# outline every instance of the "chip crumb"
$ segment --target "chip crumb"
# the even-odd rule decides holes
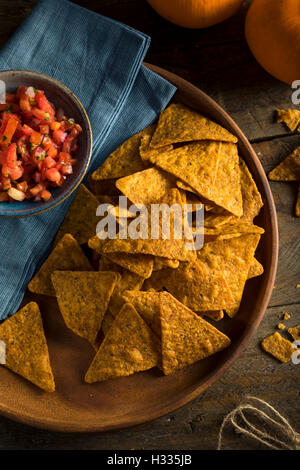
[[[294,340],[300,340],[300,324],[296,326],[288,329],[288,333],[291,335]]]
[[[287,320],[292,316],[288,313],[286,312],[284,312],[282,318],[282,319],[286,321]]]
[[[282,323],[278,323],[277,327],[279,330],[283,330],[287,327]]]
[[[295,349],[290,341],[283,338],[277,331],[275,333],[265,338],[261,343],[262,348],[268,353],[280,361],[284,363],[290,360]]]

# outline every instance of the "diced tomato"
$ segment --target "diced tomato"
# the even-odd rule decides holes
[[[68,134],[60,129],[59,129],[53,132],[53,140],[57,145],[61,145],[66,139],[68,136]]]
[[[45,176],[48,180],[52,182],[57,183],[59,182],[61,178],[61,174],[60,173],[57,169],[53,168],[49,169],[48,168],[45,172]]]
[[[50,123],[53,121],[53,117],[51,117],[50,113],[46,111],[44,111],[36,107],[33,107],[32,110],[32,114],[44,124]]]
[[[30,136],[30,142],[34,145],[39,145],[41,142],[41,137],[42,137],[40,133],[36,131],[33,130]]]
[[[30,101],[28,97],[23,97],[25,98],[21,98],[19,102],[20,108],[22,111],[29,112],[31,111],[31,106]]]
[[[31,136],[34,130],[29,126],[26,124],[25,124],[22,126],[22,130],[25,135],[30,136]]]
[[[23,176],[23,170],[22,166],[20,166],[13,169],[11,170],[10,174],[10,178],[13,180],[17,180]]]
[[[6,103],[12,104],[10,103],[16,103],[17,98],[16,95],[17,94],[10,93],[6,93]]]
[[[56,121],[53,121],[50,125],[51,130],[56,131],[61,127],[61,123]]]
[[[40,128],[40,133],[43,134],[49,134],[49,126],[47,125],[41,125]]]
[[[17,189],[25,193],[26,193],[28,189],[28,185],[26,181],[24,181],[17,184]]]
[[[38,105],[41,110],[46,112],[50,115],[52,122],[55,114],[55,110],[54,109],[48,100],[43,91],[39,90],[36,94],[36,96],[35,98]]]
[[[6,152],[6,163],[9,168],[15,168],[17,164],[17,152],[16,154],[17,147],[16,143],[13,143],[9,145]]]
[[[52,157],[48,156],[45,159],[45,160],[44,164],[47,169],[53,168],[56,167],[57,163]]]
[[[44,201],[48,201],[51,197],[51,193],[47,190],[42,190],[44,191],[41,191],[40,195],[41,197]]]
[[[9,118],[6,124],[1,140],[1,144],[8,145],[11,141],[14,134],[18,126],[18,120],[16,120],[13,118]]]

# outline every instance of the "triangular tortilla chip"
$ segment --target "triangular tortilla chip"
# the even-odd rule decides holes
[[[295,213],[296,217],[300,217],[300,185],[299,183],[298,190],[297,199],[295,207]]]
[[[212,199],[212,202],[238,217],[243,216],[243,204],[240,177],[239,161],[238,150],[236,145],[228,143],[223,143],[219,154],[219,158],[217,172],[214,184],[214,190]]]
[[[120,278],[117,283],[115,287],[109,303],[108,309],[113,316],[117,315],[121,309],[124,303],[124,300],[122,296],[123,291],[128,290],[133,291],[138,290],[142,287],[144,280],[142,277],[121,267],[107,259],[105,256],[102,256],[99,265],[99,271],[112,271],[116,272],[120,274]]]
[[[156,125],[151,125],[140,132],[134,135],[127,140],[111,154],[108,157],[98,169],[92,173],[92,180],[103,180],[123,177],[142,170],[144,168],[144,164],[140,156],[139,151],[142,136],[148,134]]]
[[[241,187],[243,202],[243,216],[238,220],[250,223],[252,223],[254,218],[258,215],[260,211],[263,206],[263,202],[255,182],[252,176],[249,171],[247,166],[244,161],[240,157],[240,177]]]
[[[193,249],[193,243],[192,239],[188,240],[182,236],[183,230],[183,221],[182,217],[183,211],[182,203],[179,191],[174,188],[164,195],[161,201],[162,212],[167,213],[168,209],[174,205],[181,210],[180,227],[177,227],[179,218],[175,218],[173,210],[170,215],[170,234],[164,233],[162,227],[165,228],[160,221],[164,218],[160,217],[158,238],[152,238],[152,221],[149,216],[148,238],[144,239],[140,238],[136,239],[131,238],[123,239],[106,239],[103,244],[103,253],[108,254],[119,252],[120,253],[129,253],[133,254],[138,253],[146,255],[150,255],[164,257],[169,259],[185,261],[190,261],[196,258],[195,252]],[[177,234],[177,230],[174,230],[174,224],[180,231],[179,238]]]
[[[158,203],[167,191],[176,186],[175,181],[170,175],[156,168],[150,168],[117,180],[116,185],[119,190],[134,204],[141,204],[148,205],[152,203]]]
[[[231,142],[236,143],[238,139],[230,133],[224,128],[193,110],[181,104],[170,104],[161,114],[156,128],[150,144],[152,148],[156,148],[175,143],[199,140],[211,140]]]
[[[77,271],[92,271],[92,268],[89,262],[78,243],[71,234],[66,234],[58,243],[50,254],[48,258],[41,267],[29,283],[28,288],[33,293],[55,296],[55,291],[52,284],[51,275],[54,271],[64,271],[68,270]]]
[[[145,279],[151,276],[153,269],[153,256],[144,255],[140,254],[117,253],[113,252],[114,253],[105,253],[105,256],[111,261],[115,263],[128,270],[137,274]],[[103,253],[103,249],[105,240],[101,240],[97,235],[88,240],[88,246],[92,249],[101,254]]]
[[[173,145],[168,145],[161,147],[158,149],[154,149],[150,147],[150,143],[151,141],[152,135],[148,134],[149,135],[144,135],[141,139],[141,144],[139,150],[141,158],[144,162],[145,164],[149,164],[148,163],[150,156],[163,151],[163,152],[168,151],[173,149]]]
[[[147,324],[155,333],[159,338],[161,335],[161,331],[159,315],[160,299],[160,293],[158,292],[131,291],[128,290],[123,292],[123,297],[124,301],[129,303],[133,305],[136,310],[143,319]]]
[[[214,209],[209,212],[209,214],[206,214],[204,218],[204,226],[210,228],[219,228],[234,221],[236,221],[236,218],[231,214],[223,209],[224,208],[215,207]]]
[[[227,313],[232,317],[237,313],[243,294],[245,283],[248,277],[249,268],[254,258],[254,254],[260,238],[259,234],[246,234],[239,237],[214,241],[204,244],[203,248],[197,252],[198,259],[205,264],[210,272],[215,275],[222,275],[226,280],[234,299],[234,305],[230,307],[224,307]]]
[[[172,175],[186,183],[192,188],[201,196],[211,201],[214,195],[213,189],[217,171],[219,157],[222,147],[221,142],[210,142],[205,141],[201,142],[196,142],[177,148],[173,150],[150,157],[151,162]]]
[[[253,258],[248,274],[248,279],[249,279],[262,275],[264,271],[264,269],[261,263],[255,258]]]
[[[125,304],[113,323],[102,343],[98,351],[85,376],[85,381],[89,383],[97,382],[119,377],[132,375],[133,373],[150,369],[154,367],[158,364],[159,357],[158,348],[158,341],[150,329],[138,314],[132,305]]]
[[[182,263],[178,269],[172,271],[168,277],[164,280],[164,284],[167,290],[182,303],[193,310],[198,312],[210,310],[220,310],[234,305],[234,300],[225,278],[221,272],[213,273],[204,263],[198,262]]]
[[[97,198],[82,184],[79,188],[71,205],[57,234],[55,243],[61,239],[66,233],[72,234],[79,244],[86,243],[90,237],[96,233],[96,226],[100,218],[96,216],[96,212],[99,202]]]
[[[59,307],[67,327],[76,334],[86,339],[95,347],[96,345],[96,338],[101,326],[103,318],[108,306],[110,298],[120,275],[112,272],[83,272],[61,271],[55,271],[52,275],[52,281],[56,294]]]
[[[229,346],[231,340],[225,335],[178,301],[168,293],[161,293],[160,312],[161,323],[162,355],[162,364],[163,372],[167,375],[205,358]]]
[[[290,109],[286,111],[284,110],[278,109],[277,112],[277,122],[279,123],[284,122],[289,129],[293,132],[296,130],[300,123],[300,111],[295,109]]]
[[[105,195],[114,196],[114,197],[120,195],[120,193],[118,189],[117,189],[115,185],[117,178],[102,180],[93,180],[90,174],[88,177],[88,185],[91,192],[96,196],[101,196]]]
[[[292,343],[284,338],[277,332],[264,339],[261,344],[262,348],[268,353],[283,363],[287,362],[291,359],[292,355],[296,348]]]
[[[273,170],[269,172],[268,176],[270,180],[275,181],[300,181],[300,147],[298,147],[289,155],[277,166]]]
[[[0,340],[4,342],[6,347],[6,351],[5,366],[23,377],[47,392],[53,392],[55,389],[55,385],[49,357],[48,349],[43,327],[42,319],[38,305],[34,302],[30,302],[11,317],[0,325]]]

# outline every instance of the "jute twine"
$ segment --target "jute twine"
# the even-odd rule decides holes
[[[223,434],[226,426],[232,426],[237,433],[240,433],[260,443],[273,450],[300,450],[300,434],[296,432],[285,418],[273,407],[265,401],[255,397],[247,396],[242,403],[227,415],[224,419],[219,432],[218,441],[218,450],[222,449]]]

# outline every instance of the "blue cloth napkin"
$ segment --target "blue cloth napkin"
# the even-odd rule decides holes
[[[0,53],[0,70],[15,69],[27,69],[41,72],[53,76],[71,89],[79,98],[84,105],[90,118],[93,130],[94,144],[90,172],[98,167],[111,152],[125,140],[151,123],[170,100],[176,89],[172,85],[143,66],[142,62],[150,42],[149,37],[129,27],[80,7],[66,0],[41,0]],[[21,302],[30,279],[48,255],[54,237],[70,204],[70,199],[59,206],[43,214],[27,218],[6,218],[0,220],[0,319],[4,319],[16,312]]]

